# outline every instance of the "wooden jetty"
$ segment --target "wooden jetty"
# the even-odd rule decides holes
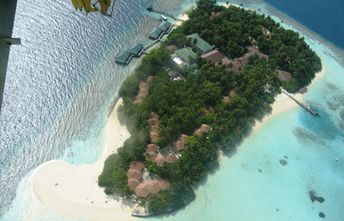
[[[182,21],[183,23],[183,20],[178,18],[173,15],[166,12],[161,11],[154,9],[154,7],[150,4],[146,7],[147,11],[157,13],[163,16],[172,18],[173,20],[178,21]]]
[[[150,48],[159,42],[160,42],[160,39],[157,39],[155,40],[149,44],[144,47],[143,52],[144,53]]]
[[[284,90],[282,90],[282,93],[286,94],[287,96],[295,102],[301,107],[307,111],[314,116],[318,117],[319,116],[320,116],[318,112],[314,110],[311,106],[303,103],[299,101],[294,97]]]

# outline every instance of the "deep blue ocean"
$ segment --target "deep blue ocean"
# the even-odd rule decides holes
[[[73,164],[78,164],[94,162],[99,156],[102,150],[102,133],[108,114],[122,81],[133,69],[137,62],[127,67],[122,67],[115,64],[114,59],[117,53],[138,41],[146,42],[149,31],[160,22],[145,11],[145,4],[151,0],[117,0],[113,17],[105,18],[95,15],[86,15],[75,11],[71,6],[70,0],[52,1],[51,4],[39,5],[33,0],[18,0],[17,14],[14,26],[14,34],[22,38],[23,45],[11,49],[2,110],[0,117],[0,221],[19,221],[23,220],[42,221],[67,221],[54,214],[49,214],[38,219],[32,215],[30,192],[28,188],[31,173],[36,167],[49,160],[61,159]],[[249,138],[235,156],[223,160],[221,169],[197,190],[197,198],[186,209],[163,219],[170,220],[233,220],[240,221],[263,220],[292,220],[313,221],[319,219],[318,212],[326,212],[327,220],[344,221],[344,200],[340,194],[344,191],[344,155],[342,149],[344,145],[344,67],[335,61],[342,57],[344,53],[333,53],[326,42],[319,42],[318,36],[331,42],[335,47],[344,49],[344,0],[229,0],[230,3],[241,4],[249,8],[258,9],[281,18],[285,13],[296,21],[284,20],[284,24],[300,23],[319,35],[314,37],[310,32],[296,29],[304,34],[309,44],[321,57],[326,69],[326,77],[307,94],[306,99],[311,103],[317,103],[326,113],[326,122],[309,121],[308,116],[297,110],[276,118]],[[197,0],[152,0],[157,8],[177,15],[188,5]],[[324,204],[312,204],[309,200],[307,194],[311,187],[327,198]],[[279,159],[289,155],[288,167],[281,167]],[[264,173],[258,173],[256,169],[262,169]],[[335,163],[334,158],[339,158],[339,163]],[[316,134],[317,130],[325,133]],[[281,12],[274,10],[270,4]]]
[[[334,44],[338,47],[344,49],[344,0],[264,0],[278,9],[291,17],[328,40]]]

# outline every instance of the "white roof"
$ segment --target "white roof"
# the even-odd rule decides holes
[[[180,57],[175,57],[174,56],[173,61],[179,65],[184,63],[184,60]]]

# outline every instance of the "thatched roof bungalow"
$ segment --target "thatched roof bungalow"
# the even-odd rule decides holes
[[[147,180],[142,183],[138,185],[135,189],[135,193],[138,197],[147,198],[150,194],[154,194],[160,192],[161,190],[165,190],[170,188],[170,186],[171,186],[169,182],[162,180]]]
[[[174,163],[177,159],[177,158],[173,153],[161,154],[159,153],[157,157],[155,158],[154,162],[159,166],[161,166],[166,163]]]
[[[288,72],[280,70],[276,70],[277,72],[277,78],[282,81],[290,81],[292,79],[292,75]]]
[[[127,186],[128,184],[129,189],[132,191],[134,191],[137,186],[141,183],[139,179],[131,178],[129,178],[128,181]]]
[[[204,133],[206,133],[210,131],[211,129],[211,127],[210,126],[206,124],[202,124],[201,127],[200,127],[194,132],[194,136],[195,135],[199,137],[202,137]]]
[[[184,150],[185,146],[188,136],[189,135],[183,134],[181,134],[178,139],[175,143],[174,146],[177,152],[179,152],[183,150]]]
[[[155,144],[148,144],[146,147],[146,156],[148,160],[154,161],[156,158],[158,154],[158,146]]]
[[[138,93],[135,97],[133,103],[135,104],[142,103],[144,99],[148,94],[148,92],[149,86],[147,82],[143,81],[142,80],[139,84],[139,89]]]
[[[159,115],[157,113],[153,112],[151,112],[148,121],[148,123],[150,127],[150,134],[151,142],[153,143],[157,143],[159,139],[160,135],[159,137],[160,130],[159,128],[160,124]]]
[[[215,49],[211,51],[201,55],[201,58],[209,62],[214,63],[222,63],[222,60],[227,57],[218,50],[219,49]]]
[[[145,166],[144,165],[142,162],[136,161],[132,161],[129,166],[129,169],[142,170],[143,170]]]

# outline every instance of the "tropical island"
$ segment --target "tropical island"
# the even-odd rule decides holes
[[[313,52],[298,33],[284,29],[268,16],[260,15],[255,12],[232,6],[226,7],[217,5],[215,0],[199,0],[196,8],[189,13],[189,19],[173,30],[159,48],[153,50],[143,58],[142,62],[132,75],[128,76],[120,88],[119,95],[123,100],[123,105],[119,110],[122,121],[126,124],[131,136],[115,154],[110,155],[98,180],[99,186],[104,187],[106,194],[135,199],[142,207],[146,208],[148,214],[157,214],[169,212],[182,208],[195,198],[194,190],[208,175],[219,167],[218,159],[222,153],[227,154],[234,152],[236,147],[250,131],[255,122],[271,111],[271,105],[275,100],[275,96],[280,93],[282,88],[291,93],[296,92],[308,85],[321,68],[320,58]]]

